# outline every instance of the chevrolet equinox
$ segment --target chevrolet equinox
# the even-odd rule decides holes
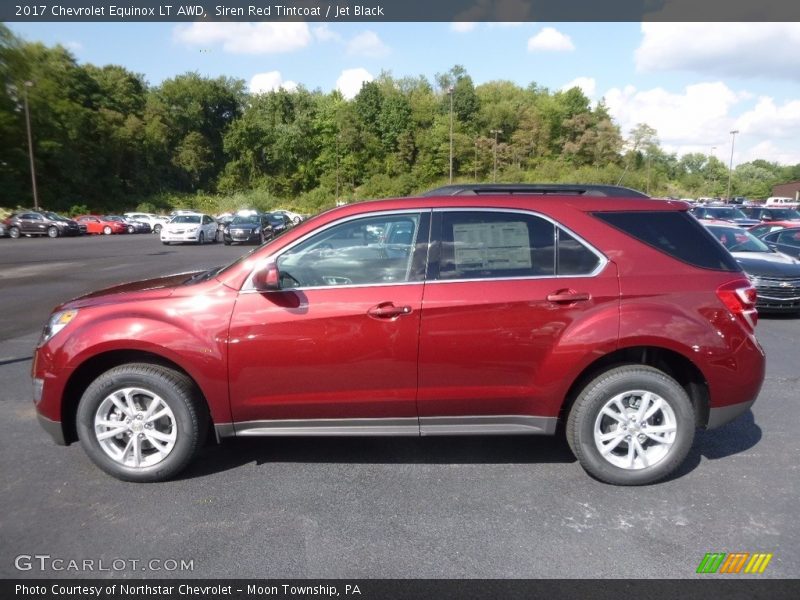
[[[642,485],[668,477],[688,455],[696,428],[716,428],[746,411],[757,397],[764,377],[765,356],[754,334],[756,292],[731,255],[688,212],[684,202],[652,199],[630,189],[607,186],[521,185],[476,185],[439,188],[420,197],[353,203],[322,213],[223,268],[120,285],[57,306],[45,327],[33,363],[34,398],[40,422],[60,445],[78,440],[96,466],[122,480],[149,482],[168,479],[186,467],[211,431],[218,441],[235,436],[550,434],[562,431],[582,467],[598,480],[619,485]]]

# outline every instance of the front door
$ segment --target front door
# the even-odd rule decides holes
[[[418,434],[416,402],[418,338],[430,215],[422,212],[400,212],[344,220],[301,240],[275,258],[281,274],[281,290],[263,293],[243,287],[236,304],[230,328],[229,351],[231,406],[237,434],[273,432]],[[391,245],[384,243],[384,232],[402,228],[410,233],[406,237],[396,236]]]

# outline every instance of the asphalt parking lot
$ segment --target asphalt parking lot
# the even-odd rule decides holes
[[[202,246],[162,246],[156,236],[137,235],[70,239],[0,239],[0,508],[0,577],[267,577],[339,578],[386,577],[517,578],[540,577],[690,578],[707,552],[769,552],[775,555],[762,577],[787,578],[800,575],[800,526],[798,520],[800,435],[799,375],[797,365],[800,318],[762,317],[757,333],[768,354],[767,380],[752,411],[717,431],[699,432],[689,458],[677,476],[660,484],[638,488],[611,487],[589,478],[579,467],[562,439],[525,437],[481,438],[246,439],[208,448],[178,480],[161,484],[130,484],[111,479],[93,466],[78,445],[57,448],[36,423],[29,379],[31,353],[45,319],[56,303],[113,283],[225,264],[247,251],[248,247]],[[124,569],[100,572],[15,569],[17,555],[45,554],[65,560],[126,561]],[[192,561],[193,570],[154,570],[141,566],[151,560]]]

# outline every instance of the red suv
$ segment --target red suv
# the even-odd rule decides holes
[[[669,476],[687,456],[697,427],[715,428],[746,411],[758,395],[764,375],[765,356],[755,337],[755,291],[731,255],[691,216],[683,202],[653,200],[629,189],[599,186],[455,186],[421,197],[358,203],[333,209],[301,224],[225,268],[121,285],[58,306],[45,328],[33,365],[35,401],[41,423],[59,444],[79,440],[91,459],[112,476],[131,481],[159,481],[173,476],[188,464],[211,429],[218,439],[235,436],[553,434],[562,422],[570,446],[586,472],[613,484],[646,484]]]

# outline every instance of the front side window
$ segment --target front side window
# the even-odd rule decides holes
[[[441,213],[441,237],[438,266],[438,279],[443,280],[504,278],[555,275],[555,226],[547,220],[528,214],[482,211],[454,211]]]
[[[783,244],[800,247],[800,231],[794,230],[787,230],[780,232],[777,238],[778,242]]]
[[[351,285],[384,285],[423,280],[424,264],[412,267],[417,243],[427,244],[426,235],[420,236],[421,216],[418,212],[367,217],[347,221],[328,228],[312,236],[287,251],[278,258],[277,265],[281,275],[281,288],[317,287]]]

